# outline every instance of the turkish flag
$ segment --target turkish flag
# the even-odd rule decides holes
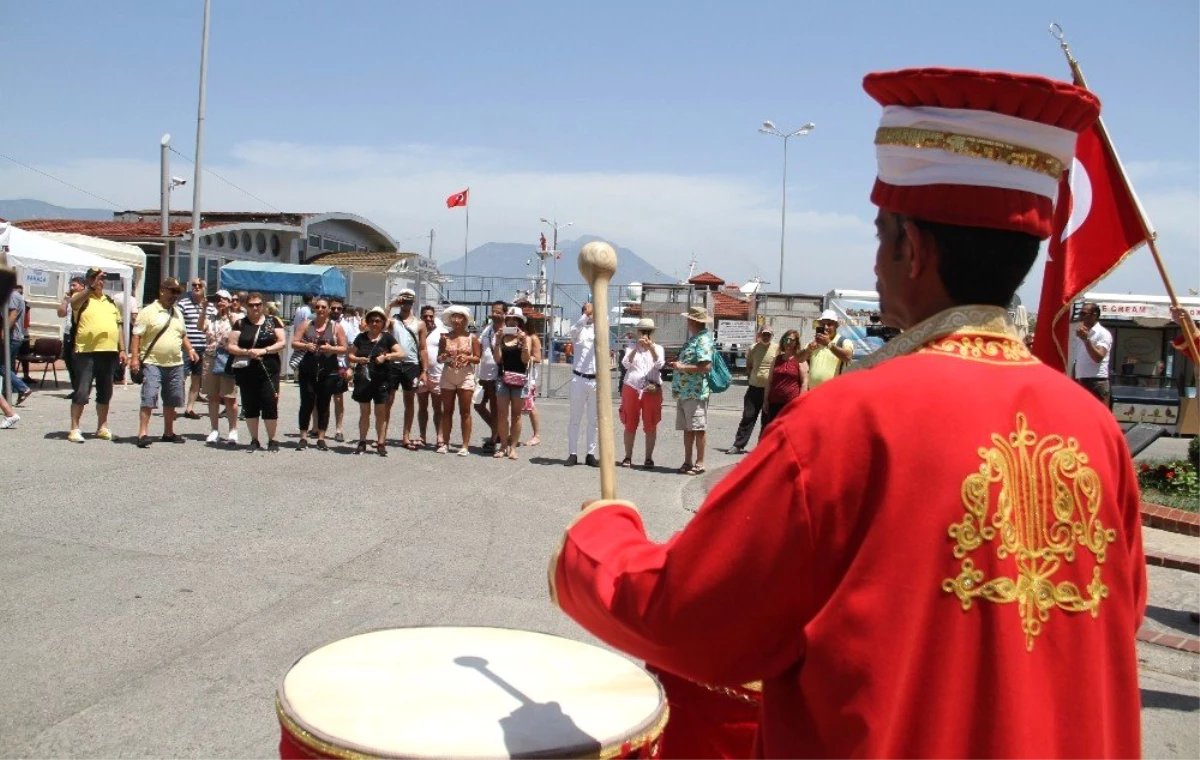
[[[1071,309],[1073,301],[1107,275],[1131,253],[1150,238],[1140,207],[1101,122],[1097,123],[1078,136],[1073,164],[1060,181],[1052,234],[1050,239],[1032,352],[1044,363],[1065,372],[1067,368]]]
[[[468,205],[469,188],[468,188],[460,192],[453,194],[447,198],[446,202],[447,208],[452,208],[462,206],[464,207]]]

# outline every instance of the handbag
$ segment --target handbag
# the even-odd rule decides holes
[[[508,371],[504,371],[502,375],[502,382],[506,387],[523,388],[527,385],[528,378],[527,374],[518,372]]]
[[[139,365],[137,370],[130,373],[132,381],[136,384],[142,384],[144,380],[144,358],[149,355],[154,346],[166,331],[174,317],[174,307],[172,307],[167,321],[163,327],[146,348],[144,352],[139,352]]]

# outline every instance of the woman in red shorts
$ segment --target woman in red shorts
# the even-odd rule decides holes
[[[653,341],[655,326],[653,320],[643,317],[637,324],[638,339],[636,343],[626,351],[622,364],[626,371],[621,393],[620,419],[624,425],[624,443],[625,451],[621,466],[631,468],[633,446],[640,419],[645,435],[645,468],[654,467],[652,456],[656,440],[656,431],[662,416],[663,393],[660,372],[665,362],[665,353],[662,346]]]

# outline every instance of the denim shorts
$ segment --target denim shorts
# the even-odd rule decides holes
[[[511,400],[519,400],[524,398],[526,394],[526,386],[517,387],[505,385],[502,381],[495,382],[495,393],[497,398],[503,398]]]
[[[189,370],[189,364],[184,364],[171,367],[164,367],[148,364],[143,365],[143,382],[141,388],[141,407],[146,408],[157,408],[160,395],[164,406],[174,408],[184,405],[184,381],[185,371]]]

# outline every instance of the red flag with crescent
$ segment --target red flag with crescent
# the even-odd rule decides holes
[[[453,208],[461,206],[468,206],[469,188],[467,188],[460,192],[450,195],[446,201],[447,208]]]
[[[1032,352],[1044,363],[1062,371],[1067,369],[1071,306],[1074,300],[1106,276],[1130,254],[1150,238],[1140,206],[1101,122],[1078,135],[1073,163],[1060,181],[1052,234],[1049,243],[1049,256],[1045,268]]]

